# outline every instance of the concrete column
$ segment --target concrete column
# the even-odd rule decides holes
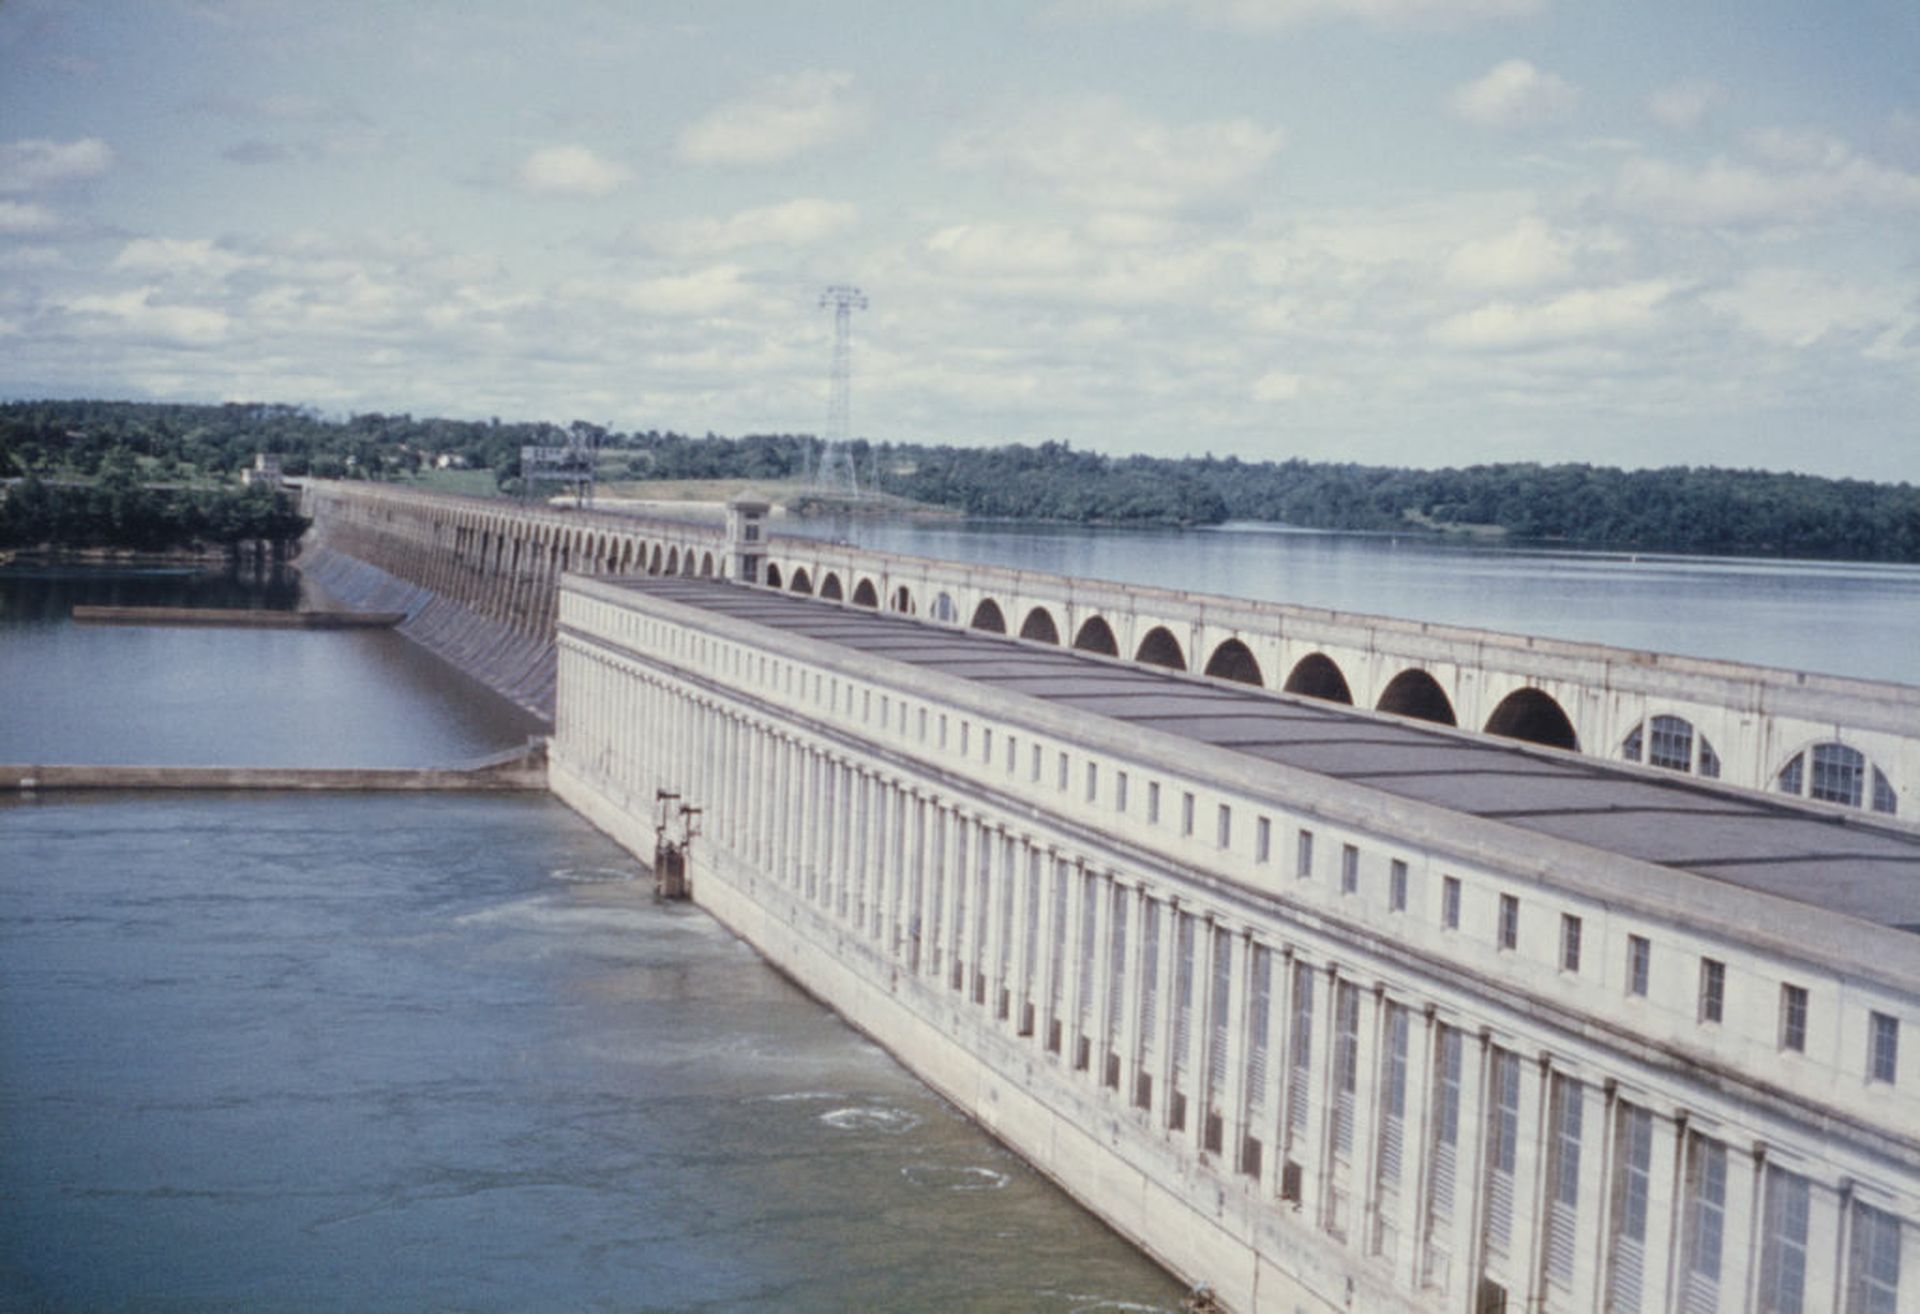
[[[1845,1233],[1843,1210],[1847,1202],[1846,1194],[1825,1181],[1816,1179],[1810,1183],[1805,1300],[1807,1309],[1831,1308],[1838,1311],[1845,1308],[1844,1280],[1846,1271],[1842,1250]]]
[[[1111,875],[1087,870],[1082,877],[1092,885],[1092,922],[1083,933],[1083,952],[1091,962],[1091,968],[1082,972],[1088,993],[1078,1006],[1079,1030],[1075,1040],[1076,1058],[1084,1050],[1086,1078],[1098,1088],[1103,1085],[1108,1034],[1107,1014],[1111,1006],[1110,980],[1112,951],[1113,883]]]
[[[1119,1024],[1119,1048],[1121,1067],[1119,1099],[1123,1107],[1133,1108],[1140,1070],[1143,963],[1154,948],[1148,943],[1145,890],[1140,886],[1121,885],[1128,909],[1128,937],[1126,943],[1121,1017]]]
[[[1405,1104],[1400,1174],[1397,1186],[1397,1198],[1390,1215],[1384,1215],[1399,1239],[1393,1265],[1396,1283],[1405,1290],[1420,1289],[1423,1208],[1429,1183],[1430,1157],[1426,1151],[1433,1137],[1432,1125],[1436,1023],[1431,1010],[1414,1008],[1408,1001],[1387,1000],[1407,1010],[1408,1027]]]
[[[1456,1308],[1471,1309],[1479,1278],[1485,1266],[1486,1248],[1483,1239],[1486,1215],[1487,1137],[1493,1047],[1489,1033],[1464,1033],[1455,1186],[1450,1223],[1449,1298]]]

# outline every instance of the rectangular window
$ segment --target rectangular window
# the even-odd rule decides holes
[[[1404,860],[1395,859],[1390,861],[1389,878],[1389,907],[1392,912],[1404,912],[1407,904],[1408,866]]]
[[[1457,930],[1460,924],[1461,904],[1461,884],[1458,878],[1446,875],[1443,879],[1442,919],[1443,927],[1448,930]]]
[[[1255,861],[1262,864],[1269,862],[1271,846],[1271,823],[1269,818],[1262,816],[1256,820]]]
[[[1298,832],[1296,860],[1296,876],[1301,879],[1308,879],[1312,876],[1314,841],[1313,832],[1303,829]]]
[[[1031,749],[1030,780],[1036,784],[1040,782],[1042,775],[1042,766],[1043,750],[1039,744],[1034,744]]]
[[[924,708],[920,708],[917,715],[918,737],[921,742],[926,742],[928,735],[928,711]]]
[[[1810,1195],[1807,1180],[1776,1167],[1767,1168],[1763,1216],[1758,1309],[1764,1314],[1802,1314],[1805,1296]]]
[[[960,726],[959,746],[958,751],[963,756],[969,755],[970,749],[970,722],[963,719]]]
[[[1160,784],[1156,781],[1150,781],[1148,787],[1147,804],[1148,818],[1149,824],[1158,825],[1160,818]]]
[[[1698,1017],[1700,1022],[1718,1024],[1724,1019],[1725,964],[1717,960],[1702,958],[1700,970]]]
[[[1098,783],[1098,765],[1092,761],[1088,761],[1086,765],[1085,778],[1085,793],[1086,801],[1090,803],[1097,801]]]
[[[1117,771],[1115,777],[1114,805],[1117,812],[1126,813],[1128,800],[1128,774],[1124,771]]]
[[[1359,852],[1356,846],[1348,844],[1342,846],[1341,863],[1341,893],[1349,895],[1356,893],[1358,889],[1359,871]]]
[[[1216,843],[1219,848],[1225,849],[1231,847],[1231,827],[1232,815],[1230,807],[1224,804],[1219,806],[1217,812]]]
[[[1640,1311],[1645,1272],[1652,1159],[1652,1116],[1649,1111],[1622,1103],[1619,1107],[1616,1128],[1615,1172],[1612,1187],[1612,1244],[1607,1277],[1607,1310],[1624,1314]]]
[[[1895,1017],[1873,1011],[1870,1015],[1868,1070],[1870,1079],[1876,1082],[1894,1083],[1897,1075],[1899,1022]]]
[[[1630,995],[1644,997],[1648,994],[1649,986],[1651,953],[1650,942],[1647,938],[1636,935],[1628,935],[1627,990]]]
[[[1498,932],[1498,945],[1501,950],[1510,951],[1517,949],[1519,922],[1519,901],[1517,896],[1502,894],[1499,899]]]
[[[991,765],[993,754],[993,729],[983,727],[982,736],[982,760],[984,765]]]
[[[1064,793],[1069,787],[1069,757],[1067,753],[1062,752],[1057,755],[1057,788]]]
[[[1505,1050],[1493,1049],[1489,1075],[1490,1087],[1486,1113],[1486,1209],[1483,1239],[1490,1252],[1505,1257],[1512,1237],[1519,1122],[1520,1057]]]
[[[1719,1289],[1725,1217],[1727,1179],[1725,1146],[1696,1133],[1689,1136],[1685,1186],[1683,1249],[1684,1290],[1681,1295],[1684,1309],[1716,1311],[1720,1306]]]
[[[944,751],[948,743],[948,717],[942,713],[938,718],[938,731],[937,748]]]
[[[1805,988],[1783,983],[1781,990],[1779,1043],[1782,1050],[1804,1053],[1807,1035],[1808,992]]]
[[[1573,1280],[1579,1196],[1584,1087],[1575,1079],[1554,1075],[1550,1101],[1551,1137],[1549,1144],[1549,1205],[1547,1217],[1546,1266],[1549,1281],[1563,1290],[1570,1289]]]
[[[1579,973],[1581,957],[1582,918],[1569,914],[1563,914],[1561,921],[1560,965],[1562,970],[1571,973]]]
[[[1899,1304],[1901,1225],[1898,1217],[1855,1201],[1851,1212],[1847,1267],[1847,1314],[1896,1314]]]
[[[1182,795],[1181,822],[1181,832],[1183,836],[1192,836],[1195,828],[1195,818],[1196,804],[1195,797],[1190,791]]]

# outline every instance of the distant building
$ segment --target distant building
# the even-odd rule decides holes
[[[280,458],[274,454],[258,453],[252,466],[242,471],[242,484],[249,488],[261,486],[274,490],[280,489],[282,482],[282,471]]]

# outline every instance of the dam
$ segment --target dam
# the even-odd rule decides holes
[[[643,859],[672,854],[696,901],[1141,1247],[1232,1310],[1887,1310],[1920,1308],[1920,832],[1913,827],[1914,689],[1351,618],[1309,618],[1197,595],[1172,600],[1080,581],[1010,581],[964,567],[772,541],[746,506],[729,532],[314,486],[315,577],[356,603],[407,613],[415,636],[552,716],[551,787]],[[1420,654],[1445,702],[1395,703],[1375,675]],[[1314,653],[1338,669],[1350,697],[1287,685]],[[1342,665],[1337,628],[1377,654]]]

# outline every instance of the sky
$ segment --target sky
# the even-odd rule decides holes
[[[1028,3],[592,0],[0,0],[0,396],[290,402],[336,414],[375,411],[729,433],[823,431],[834,333],[826,287],[858,285],[870,304],[853,314],[852,430],[879,441],[979,443],[1062,441],[1093,451],[1442,466],[1506,460],[1754,467],[1920,482],[1920,4],[1892,0],[1032,0]]]

